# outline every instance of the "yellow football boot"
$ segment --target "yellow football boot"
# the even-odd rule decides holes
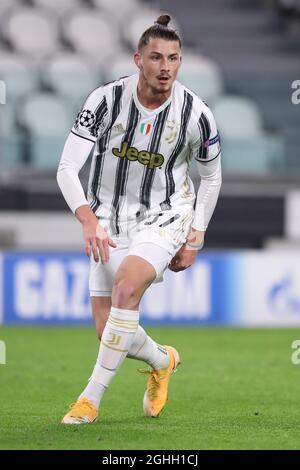
[[[177,368],[180,363],[180,358],[179,354],[175,348],[168,346],[164,346],[168,352],[170,359],[169,366],[163,369],[147,371],[139,370],[141,372],[150,374],[147,384],[147,389],[144,395],[143,403],[144,415],[152,417],[158,417],[166,404],[168,397],[168,387],[170,378],[172,373],[176,372]]]
[[[92,402],[87,398],[84,397],[77,400],[77,402],[70,406],[70,410],[64,417],[61,424],[88,424],[92,423],[96,421],[98,416],[98,412],[96,408]]]

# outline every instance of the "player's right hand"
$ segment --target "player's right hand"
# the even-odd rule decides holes
[[[103,264],[109,261],[109,245],[115,249],[116,245],[109,235],[106,228],[103,228],[98,221],[96,218],[83,223],[83,230],[86,247],[86,253],[89,258],[93,253],[93,257],[96,262],[99,262],[99,253],[102,264]]]

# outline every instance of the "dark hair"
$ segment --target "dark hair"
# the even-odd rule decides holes
[[[170,41],[177,41],[181,48],[181,40],[176,30],[168,27],[168,23],[170,22],[171,18],[168,14],[159,16],[152,26],[147,29],[142,35],[138,43],[138,49],[139,51],[145,46],[149,43],[150,38],[161,38]]]

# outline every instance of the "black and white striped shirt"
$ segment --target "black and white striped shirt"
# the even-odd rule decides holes
[[[114,220],[117,233],[121,223],[142,216],[146,210],[147,215],[183,204],[189,203],[193,205],[195,198],[195,192],[188,174],[189,167],[192,157],[200,162],[208,162],[216,158],[220,152],[220,142],[214,118],[209,108],[200,98],[177,81],[174,82],[171,95],[159,108],[153,110],[147,109],[140,104],[137,95],[138,75],[132,75],[98,88],[89,95],[80,112],[72,129],[72,133],[95,143],[95,147],[91,166],[87,198],[91,208],[100,219]]]

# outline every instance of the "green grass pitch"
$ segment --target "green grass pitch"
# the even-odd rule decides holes
[[[137,368],[144,368],[144,364],[127,358],[102,401],[100,418],[96,424],[84,426],[62,426],[59,421],[85,385],[94,364],[98,348],[96,337],[93,328],[72,327],[54,328],[5,327],[0,330],[0,339],[5,341],[7,352],[7,365],[0,365],[0,449],[147,449],[300,449],[300,366],[291,364],[291,343],[300,337],[299,330],[253,330],[214,328],[185,328],[181,327],[147,328],[148,332],[159,342],[176,346],[182,355],[182,364],[171,379],[168,403],[160,418],[155,419],[143,417],[142,400],[147,376],[137,373]]]

